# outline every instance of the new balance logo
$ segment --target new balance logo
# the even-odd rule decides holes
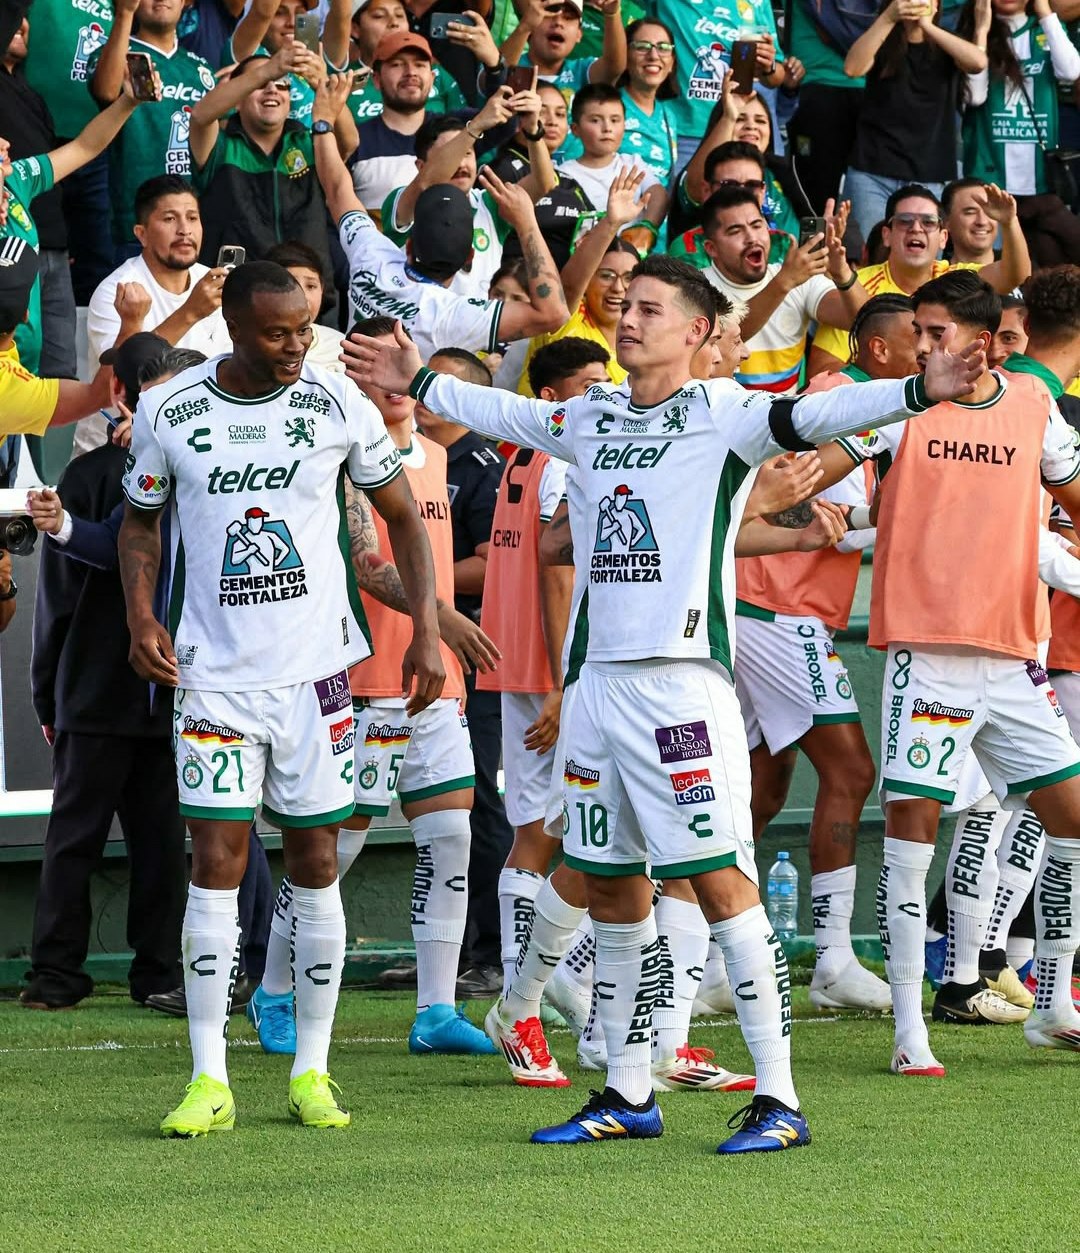
[[[580,1124],[593,1138],[598,1140],[627,1134],[627,1130],[612,1114],[605,1114],[602,1118],[596,1119],[591,1118],[583,1120]]]

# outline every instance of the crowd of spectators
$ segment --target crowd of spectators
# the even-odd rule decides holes
[[[999,360],[1024,341],[1023,284],[1035,268],[1080,260],[1080,152],[1080,0],[891,0],[864,21],[830,0],[795,0],[778,10],[756,0],[248,0],[35,0],[27,12],[7,1],[0,14],[0,271],[9,237],[37,255],[30,281],[21,252],[0,302],[0,379],[90,380],[81,391],[51,383],[17,422],[6,399],[2,430],[41,437],[52,422],[82,417],[64,489],[75,503],[95,483],[91,514],[100,521],[120,497],[116,422],[126,398],[106,367],[117,346],[140,331],[208,357],[230,351],[220,293],[231,265],[266,258],[287,267],[306,290],[316,331],[309,359],[337,371],[340,337],[357,318],[398,318],[426,357],[448,347],[480,355],[497,385],[531,395],[530,364],[538,350],[563,337],[585,338],[606,352],[609,377],[620,382],[614,333],[630,272],[642,255],[664,251],[698,266],[743,315],[738,382],[783,395],[850,361],[849,328],[870,296],[911,292],[951,267],[975,269],[1006,298]],[[478,619],[501,457],[461,428],[444,434],[454,510],[458,607]],[[494,876],[511,839],[495,788],[498,707],[469,696],[481,791],[473,817],[476,875]],[[56,944],[55,928],[82,928],[50,893],[44,876],[34,968],[53,967],[52,999],[84,993],[79,943]],[[52,677],[34,687],[43,722],[55,737],[57,799],[78,800],[78,776],[95,768],[72,753],[48,696],[66,645],[41,622]],[[475,916],[469,975],[480,988],[497,987],[498,919]],[[131,978],[138,999],[176,985],[176,968],[153,943],[150,981]],[[42,587],[70,587],[52,537],[44,545]],[[0,450],[0,486],[14,483],[20,439],[11,433]],[[139,927],[178,927],[172,906],[148,921],[134,911],[132,941],[146,949]],[[62,850],[71,813],[57,807],[48,837]],[[537,279],[546,257],[561,271],[561,288]],[[77,356],[78,309],[85,309],[86,356]],[[148,721],[138,744],[164,733]]]

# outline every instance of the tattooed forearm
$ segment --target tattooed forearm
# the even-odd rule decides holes
[[[566,309],[566,301],[560,276],[538,226],[527,231],[521,241],[525,266],[531,291],[540,301],[556,300],[562,308]]]
[[[790,529],[801,529],[810,525],[814,518],[813,510],[809,501],[805,501],[780,512],[766,515],[766,521],[774,526]]]
[[[375,599],[392,609],[405,614],[409,612],[408,600],[397,567],[375,555],[368,554],[359,561],[354,560],[354,564],[358,585]]]
[[[370,503],[364,493],[356,488],[346,479],[345,488],[346,511],[352,557],[355,565],[359,557],[366,553],[378,553],[378,538]]]
[[[568,508],[564,501],[557,508],[550,522],[544,529],[541,536],[539,553],[541,565],[554,566],[574,566],[574,545],[569,519]]]
[[[120,571],[129,618],[150,615],[153,611],[153,598],[161,562],[160,510],[139,510],[128,504],[118,537],[118,554]]]

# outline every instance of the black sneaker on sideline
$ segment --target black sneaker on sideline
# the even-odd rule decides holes
[[[182,1018],[187,1018],[186,994],[184,984],[167,992],[154,994],[147,997],[144,1003],[146,1007],[171,1016]],[[229,1010],[230,1015],[240,1013],[245,1010],[258,984],[247,976],[242,974],[237,977],[234,987]]]
[[[417,988],[417,970],[416,963],[386,969],[380,973],[377,981],[380,987],[398,990],[408,990]]]
[[[489,965],[477,965],[464,971],[458,976],[456,984],[456,994],[458,999],[487,999],[501,995],[503,983],[503,973],[501,967]]]

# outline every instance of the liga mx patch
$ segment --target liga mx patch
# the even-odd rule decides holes
[[[676,804],[681,806],[699,804],[715,800],[716,794],[711,781],[711,775],[709,769],[696,769],[673,774],[671,778]]]
[[[661,764],[690,760],[712,756],[712,749],[706,722],[701,720],[668,727],[656,728],[654,734]]]

